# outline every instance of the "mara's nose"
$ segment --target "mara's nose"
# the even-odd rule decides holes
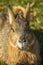
[[[26,42],[26,39],[24,39],[23,42]]]
[[[26,42],[25,36],[23,39],[23,37],[19,39],[19,42],[24,43],[22,42]]]
[[[22,39],[24,40],[20,40],[18,41],[22,43],[27,41],[25,40],[27,39]]]
[[[23,43],[26,42],[26,38],[25,35],[21,35],[19,39],[19,42]]]

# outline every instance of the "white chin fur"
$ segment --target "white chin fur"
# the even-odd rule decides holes
[[[25,48],[26,44],[27,46],[27,41],[26,43],[24,42],[25,43],[20,43],[17,39],[17,44],[18,48],[21,48],[19,49]]]

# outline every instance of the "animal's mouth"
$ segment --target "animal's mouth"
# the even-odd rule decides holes
[[[27,45],[27,41],[25,42],[19,42],[17,39],[17,44],[18,48],[23,49],[25,49]]]

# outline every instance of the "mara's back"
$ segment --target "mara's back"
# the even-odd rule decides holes
[[[7,19],[7,14],[5,13],[0,13],[0,59],[3,59],[4,60],[6,56],[7,52],[7,51],[6,48],[7,50],[8,39],[10,31],[10,27],[9,23]]]

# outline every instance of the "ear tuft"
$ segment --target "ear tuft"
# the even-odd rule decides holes
[[[30,21],[30,3],[28,3],[26,7],[25,13],[24,17],[25,17],[27,21]]]
[[[14,13],[12,7],[8,4],[7,7],[8,9],[9,21],[11,25],[15,20]]]

